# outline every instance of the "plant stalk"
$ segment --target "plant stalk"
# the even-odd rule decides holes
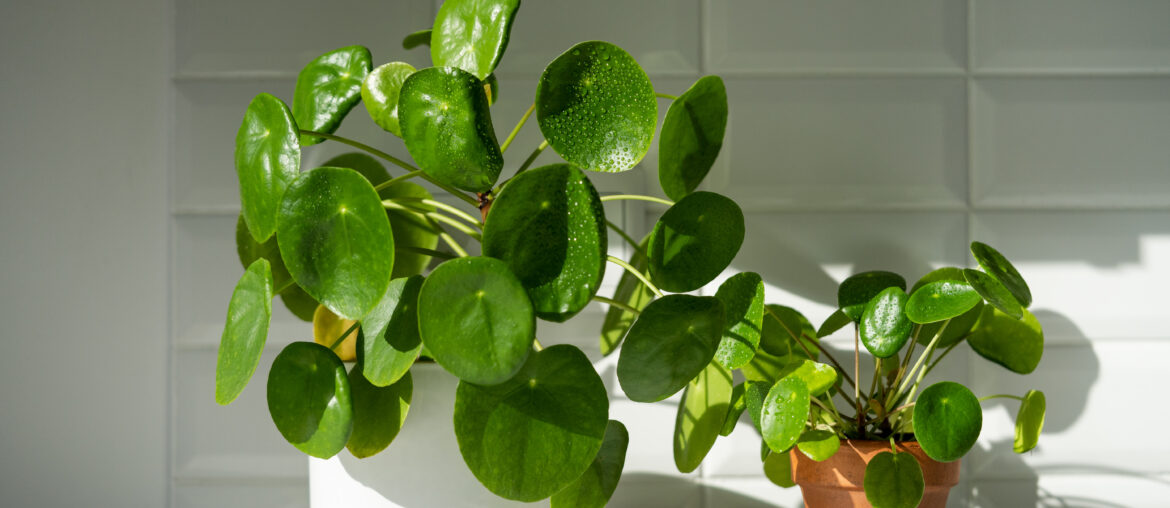
[[[673,100],[677,100],[679,98],[676,96],[659,92],[655,92],[656,97],[661,98]]]
[[[340,337],[336,339],[330,347],[331,350],[335,351],[348,336],[358,328],[360,322],[356,321],[346,331],[342,333]]]
[[[673,206],[675,202],[668,200],[651,196],[627,194],[619,194],[615,195],[601,196],[600,201],[604,202],[622,200],[638,200],[652,202],[662,204],[668,206]]]
[[[528,120],[535,108],[535,103],[533,103],[524,114],[521,119],[505,140],[500,146],[501,153],[506,152],[506,151],[518,133]]]
[[[641,311],[627,304],[605,297],[595,295],[591,298],[596,301],[620,308],[625,311],[632,313],[639,316]]]
[[[424,171],[420,169],[405,174],[398,177],[391,178],[391,179],[381,183],[374,187],[374,191],[380,191],[389,187],[399,182],[407,180],[415,177],[419,177],[425,175]]]
[[[659,297],[663,296],[662,291],[652,283],[650,281],[644,274],[623,260],[614,256],[610,255],[606,257],[608,261],[621,267],[634,276]]]

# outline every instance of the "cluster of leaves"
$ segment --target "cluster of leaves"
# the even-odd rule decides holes
[[[724,430],[730,430],[741,412],[747,410],[762,437],[762,457],[766,474],[778,485],[792,487],[791,462],[794,452],[816,461],[826,460],[837,452],[843,439],[917,441],[927,456],[942,463],[960,459],[974,446],[982,427],[981,401],[999,396],[1021,401],[1016,420],[1014,451],[1021,454],[1035,447],[1044,421],[1045,396],[1034,389],[1021,396],[997,394],[980,399],[960,383],[945,381],[928,386],[915,398],[924,379],[954,348],[967,343],[975,353],[1018,374],[1032,373],[1041,359],[1043,344],[1042,328],[1027,308],[1031,303],[1030,290],[1016,269],[1002,254],[986,244],[974,241],[970,250],[983,270],[946,267],[927,273],[907,291],[906,279],[892,272],[876,271],[855,274],[840,283],[837,310],[816,330],[795,309],[765,304],[759,348],[741,368],[746,380],[743,385],[712,390],[709,378],[704,393],[706,407],[693,408],[685,394],[683,407],[689,419],[710,410],[711,392],[717,404],[730,407]],[[923,471],[913,456],[892,447],[869,462],[864,480],[867,498],[876,507],[917,507],[923,492]],[[855,356],[852,376],[818,341],[853,323]],[[859,378],[862,345],[873,356],[874,376],[867,391]],[[733,294],[730,279],[719,292]],[[925,346],[912,365],[914,348]],[[685,434],[678,430],[676,442],[686,443]],[[691,439],[705,444],[713,438]],[[822,354],[829,364],[816,362]],[[837,400],[847,406],[838,411]]]
[[[325,459],[346,448],[359,458],[385,450],[405,423],[413,395],[411,369],[421,357],[430,359],[459,379],[454,412],[455,436],[466,464],[485,488],[502,497],[528,502],[551,497],[553,506],[603,506],[615,490],[629,437],[621,423],[609,419],[608,394],[586,354],[570,344],[544,347],[536,339],[536,319],[566,322],[596,299],[638,318],[607,324],[602,348],[608,353],[626,338],[618,369],[622,387],[632,400],[656,402],[704,379],[731,375],[715,362],[729,317],[753,295],[687,296],[707,283],[726,270],[744,240],[744,216],[732,199],[697,189],[719,153],[727,120],[727,97],[720,78],[704,77],[671,104],[661,129],[660,182],[669,200],[633,195],[599,196],[588,175],[631,170],[644,158],[657,129],[659,97],[645,72],[627,52],[609,42],[589,41],[573,46],[549,64],[541,76],[533,105],[503,144],[497,141],[490,111],[500,88],[493,74],[506,48],[519,0],[448,0],[439,10],[433,28],[406,37],[404,48],[429,45],[433,67],[418,69],[399,61],[375,67],[368,48],[343,47],[314,59],[299,74],[291,106],[264,92],[249,104],[235,142],[242,209],[235,236],[244,271],[232,295],[218,357],[215,399],[225,405],[236,399],[257,369],[277,294],[293,314],[313,324],[314,342],[292,342],[274,358],[267,384],[268,410],[286,441],[307,454]],[[670,205],[642,243],[606,220],[602,202],[611,199],[649,199]],[[376,124],[403,142],[414,164],[333,133],[360,102]],[[545,140],[506,180],[500,181],[510,142],[533,112]],[[339,156],[312,170],[301,171],[302,148],[329,140],[366,151]],[[648,296],[633,300],[626,280],[613,299],[597,296],[608,262],[623,268]],[[608,254],[610,229],[629,241],[637,257],[631,264]],[[439,200],[410,179],[422,178],[477,210],[473,213]],[[550,147],[566,162],[528,169],[545,148]],[[756,346],[743,343],[722,353],[745,363]],[[482,255],[470,255],[452,233],[480,242]],[[393,177],[375,156],[407,171]],[[763,286],[749,280],[740,290]]]

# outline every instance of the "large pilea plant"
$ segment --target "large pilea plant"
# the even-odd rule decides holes
[[[765,304],[763,280],[754,272],[734,274],[711,296],[690,295],[725,271],[744,241],[744,216],[734,200],[698,189],[720,151],[728,114],[723,80],[704,76],[678,97],[657,92],[635,59],[616,45],[592,40],[569,48],[543,70],[532,105],[502,144],[495,137],[492,107],[500,87],[492,73],[504,54],[519,0],[447,0],[431,28],[405,37],[404,48],[429,46],[433,67],[418,69],[399,61],[375,67],[370,51],[358,45],[331,51],[310,62],[299,74],[291,107],[264,92],[250,102],[237,135],[235,160],[242,206],[235,239],[244,271],[231,297],[217,363],[216,400],[226,405],[239,396],[259,364],[276,295],[295,316],[312,323],[315,342],[293,342],[275,357],[267,381],[268,409],[282,437],[306,454],[326,459],[346,448],[360,459],[389,447],[407,417],[412,397],[411,368],[429,359],[461,380],[455,394],[454,435],[466,465],[487,489],[510,500],[531,501],[550,498],[553,507],[603,506],[615,492],[629,438],[623,424],[610,419],[607,390],[585,354],[571,345],[540,345],[535,321],[568,322],[593,300],[610,306],[599,337],[601,354],[619,353],[616,377],[630,400],[655,403],[683,391],[675,426],[674,457],[679,471],[694,471],[720,435],[729,435],[746,407],[764,438],[765,473],[785,484],[790,447],[822,458],[832,454],[841,438],[919,439],[931,454],[947,460],[965,451],[978,433],[978,409],[961,386],[937,385],[914,397],[924,374],[964,338],[982,355],[1020,372],[1033,369],[1042,345],[1039,327],[1027,312],[1027,288],[1005,259],[981,245],[975,253],[988,272],[947,269],[933,273],[907,298],[901,278],[882,273],[852,277],[842,285],[842,309],[818,332],[794,309]],[[853,321],[863,341],[878,357],[878,377],[865,398],[841,365],[819,363],[820,337]],[[657,128],[659,99],[671,101],[659,137],[658,177],[667,199],[625,194],[600,196],[590,179],[632,169],[645,157]],[[623,199],[653,200],[669,207],[641,242],[606,219],[602,202]],[[414,164],[334,133],[360,101],[376,125],[403,142]],[[534,113],[544,139],[505,179],[511,141]],[[1031,391],[1025,398],[1017,451],[1033,447],[1043,415],[1043,396]],[[361,149],[302,172],[301,148],[328,140]],[[928,345],[913,368],[896,357],[911,336]],[[623,271],[614,295],[598,296],[605,269],[610,265]],[[903,485],[908,468],[899,459],[882,468],[892,485]],[[610,231],[631,245],[629,260],[609,255]],[[860,412],[845,419],[834,408],[833,393]],[[532,167],[548,147],[565,162]],[[426,180],[454,202],[439,200],[413,179]],[[480,243],[480,255],[472,256],[456,238]],[[748,382],[733,384],[737,369]]]

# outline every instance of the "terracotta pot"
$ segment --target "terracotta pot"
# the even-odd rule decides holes
[[[872,441],[849,440],[842,442],[840,449],[833,457],[821,462],[813,461],[795,448],[791,451],[793,479],[801,489],[805,504],[807,508],[836,507],[872,507],[866,498],[863,488],[865,469],[870,459],[879,453],[890,449],[889,441]],[[916,442],[897,443],[898,451],[911,453],[918,461],[923,470],[925,490],[920,507],[931,508],[945,508],[949,490],[958,483],[961,460],[945,463],[938,462],[927,456]]]

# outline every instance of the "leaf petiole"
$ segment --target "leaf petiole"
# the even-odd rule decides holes
[[[662,291],[657,287],[642,273],[634,267],[623,260],[614,256],[610,255],[606,257],[608,261],[621,267],[634,276],[659,297],[663,296]]]

